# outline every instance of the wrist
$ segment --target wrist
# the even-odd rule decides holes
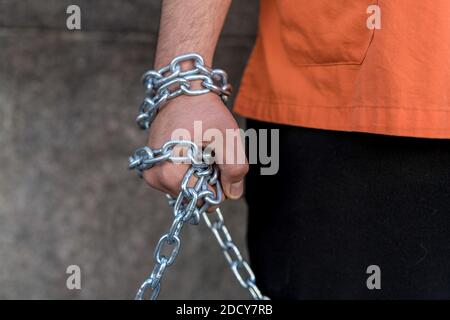
[[[231,85],[228,84],[227,74],[223,70],[217,69],[212,69],[206,66],[202,57],[197,54],[191,53],[175,57],[169,64],[157,70],[151,70],[146,72],[143,77],[143,82],[146,89],[146,97],[140,109],[140,113],[136,121],[142,129],[148,129],[150,125],[156,116],[157,112],[171,100],[187,96],[218,95],[225,103],[231,92]]]

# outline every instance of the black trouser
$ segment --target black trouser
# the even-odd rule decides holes
[[[272,124],[248,120],[248,128],[280,128],[280,166],[278,174],[269,176],[260,175],[259,165],[252,165],[246,181],[246,197],[249,208],[248,243],[251,263],[261,290],[274,299],[450,299],[450,140],[424,139],[329,131]],[[381,271],[381,289],[368,290],[366,280],[372,275],[366,273],[367,266],[378,265]]]

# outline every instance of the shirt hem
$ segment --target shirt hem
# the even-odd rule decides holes
[[[366,105],[346,106],[304,106],[291,103],[287,104],[274,101],[261,100],[242,95],[238,95],[233,111],[242,116],[257,120],[287,125],[306,127],[319,129],[354,132],[363,132],[387,135],[426,138],[450,139],[450,110],[428,109],[422,107],[382,106]],[[423,127],[423,123],[427,123],[428,127]]]

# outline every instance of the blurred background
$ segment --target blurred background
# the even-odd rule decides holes
[[[153,250],[159,238],[170,226],[171,214],[163,194],[152,190],[127,169],[127,158],[135,148],[145,143],[145,135],[133,122],[144,93],[140,78],[143,72],[152,67],[158,29],[161,0],[0,0],[0,299],[132,299],[139,285],[153,269]],[[181,251],[176,262],[165,274],[160,299],[229,299],[248,298],[247,294],[235,281],[211,233],[203,224],[197,227],[188,225],[183,230]],[[215,66],[228,70],[231,81],[236,89],[255,37],[258,7],[257,0],[234,1],[222,34],[215,59]],[[246,212],[245,201],[225,202],[223,212],[231,233],[245,253]],[[66,7],[76,3],[81,9],[81,31],[69,31],[66,26]],[[77,264],[81,269],[81,290],[68,290],[66,286],[66,267]]]

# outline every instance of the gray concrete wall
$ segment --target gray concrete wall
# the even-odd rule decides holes
[[[138,78],[152,65],[159,17],[160,0],[0,0],[0,299],[45,299],[126,299],[134,297],[136,289],[153,267],[153,249],[159,237],[169,226],[171,216],[163,195],[151,189],[127,170],[127,158],[134,148],[144,143],[145,136],[132,122],[144,93]],[[191,298],[246,298],[247,294],[235,282],[212,236],[204,226],[196,227],[187,226],[184,230],[181,253],[164,280],[161,298]],[[236,87],[252,46],[256,28],[257,0],[235,1],[221,39],[215,62],[217,66],[227,69]],[[246,207],[244,201],[224,204],[225,217],[238,244],[245,248]],[[82,31],[67,31],[66,26],[66,6],[77,3],[82,9]],[[82,271],[82,289],[70,291],[66,287],[66,266],[78,264]]]

